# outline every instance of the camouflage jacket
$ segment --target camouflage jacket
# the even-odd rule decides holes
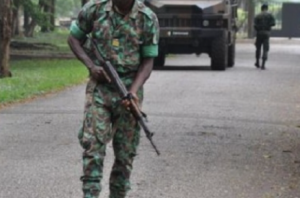
[[[124,16],[115,11],[111,0],[92,0],[83,6],[79,14],[77,20],[72,22],[70,29],[71,34],[78,39],[85,39],[88,34],[90,34],[92,38],[97,41],[97,46],[100,52],[105,59],[110,61],[115,67],[118,73],[135,73],[139,67],[141,58],[148,57],[156,57],[158,53],[159,26],[157,16],[139,0],[135,0],[133,7],[130,13]]]
[[[259,14],[255,17],[254,26],[254,27],[257,32],[264,31],[270,31],[272,26],[275,26],[275,20],[274,16],[270,13],[266,12],[263,12]]]

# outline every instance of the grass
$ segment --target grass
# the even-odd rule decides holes
[[[14,37],[13,40],[20,41],[20,42],[37,43],[44,43],[51,44],[58,47],[58,51],[55,52],[68,52],[70,51],[69,47],[67,43],[67,39],[69,34],[69,30],[67,29],[57,29],[53,32],[45,33],[38,32],[40,33],[35,33],[33,37]]]
[[[0,107],[16,102],[18,102],[26,100],[52,92],[58,91],[70,86],[82,83],[86,80],[88,74],[86,69],[79,61],[74,59],[75,60],[35,60],[15,61],[11,63],[11,71],[14,77],[8,78],[0,79]]]

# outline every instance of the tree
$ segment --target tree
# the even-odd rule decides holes
[[[40,0],[36,1],[28,0],[22,0],[22,4],[24,11],[24,24],[25,36],[30,37],[32,37],[36,26],[37,25],[41,26],[42,32],[46,32],[54,30],[55,14],[55,0]]]
[[[50,9],[50,30],[53,31],[54,31],[55,27],[55,8],[56,0],[51,0]]]
[[[19,35],[20,33],[20,32],[19,25],[20,27],[19,18],[19,11],[21,4],[21,0],[13,0],[12,9],[12,32],[13,36],[15,35]]]
[[[82,0],[56,0],[55,12],[55,16],[58,17],[64,17],[62,18],[69,17],[73,18],[71,17],[77,16],[77,15],[79,11],[82,6]]]
[[[10,43],[12,32],[12,28],[11,30],[12,24],[12,12],[11,7],[12,9],[12,4],[11,0],[1,0],[0,3],[0,78],[9,77],[11,77],[11,74],[9,66],[10,47]]]
[[[90,0],[81,0],[82,4],[81,2],[82,6]]]
[[[44,23],[41,26],[41,32],[48,32],[50,28],[49,26],[50,18],[50,9],[51,5],[49,4],[52,3],[48,0],[47,1],[45,0],[39,0],[39,6],[42,12],[46,14],[43,16],[44,20],[43,19]]]
[[[252,0],[250,0],[246,3],[248,3],[248,38],[253,38],[254,29],[254,25],[255,9],[255,2]]]

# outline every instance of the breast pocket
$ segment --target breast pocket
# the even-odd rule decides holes
[[[140,38],[141,39],[139,34],[132,28],[126,38],[125,50],[124,57],[126,62],[124,63],[127,65],[132,66],[134,67],[139,65],[140,63],[140,57],[141,51],[140,53],[141,48],[140,48],[142,40],[141,42]]]
[[[103,17],[101,18],[100,18],[96,21],[94,21],[93,29],[92,34],[93,38],[96,39],[98,47],[98,48],[103,54],[103,56],[107,56],[108,55],[107,52],[111,51],[110,46],[110,42],[112,38],[111,30],[110,28],[110,24],[109,20],[108,20]]]

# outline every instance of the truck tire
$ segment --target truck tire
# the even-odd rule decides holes
[[[154,59],[154,63],[153,67],[156,69],[161,68],[165,65],[165,61],[166,55],[165,53],[160,52],[158,56]]]
[[[228,67],[233,67],[235,64],[235,41],[233,44],[228,47]]]
[[[211,69],[214,70],[220,70],[218,71],[226,70],[228,62],[228,55],[227,38],[226,33],[225,31],[222,35],[222,36],[216,38],[212,41],[211,48]]]

